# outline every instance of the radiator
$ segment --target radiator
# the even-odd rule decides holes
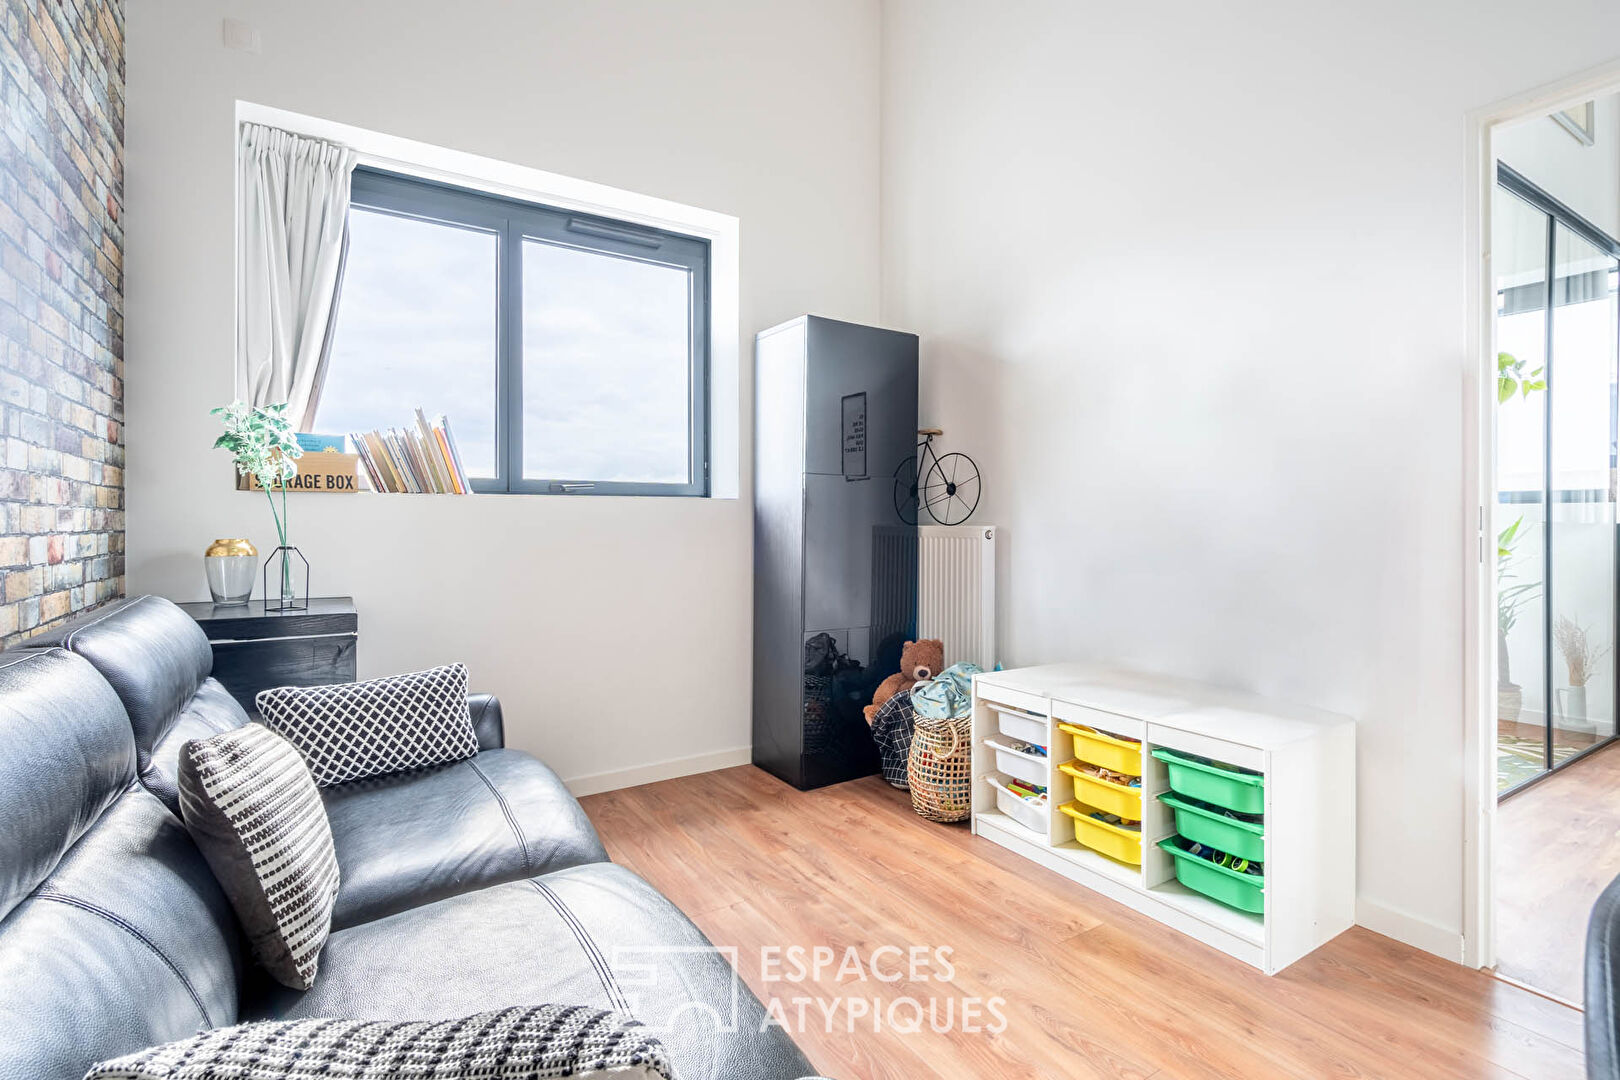
[[[920,526],[918,562],[918,633],[921,638],[939,638],[944,642],[945,663],[972,662],[989,671],[996,662],[995,557],[995,526]]]

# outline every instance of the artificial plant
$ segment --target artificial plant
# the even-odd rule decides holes
[[[1609,651],[1607,646],[1593,648],[1588,638],[1588,629],[1566,616],[1560,615],[1554,622],[1554,640],[1566,663],[1571,687],[1584,687],[1593,674],[1597,663]]]
[[[1510,584],[1514,578],[1510,565],[1524,519],[1522,515],[1498,534],[1497,565],[1499,646],[1499,685],[1504,688],[1513,686],[1510,676],[1507,637],[1517,620],[1521,608],[1536,598],[1539,582],[1523,582]],[[1528,398],[1532,393],[1546,390],[1547,383],[1544,377],[1545,366],[1526,371],[1527,361],[1521,360],[1506,352],[1498,352],[1498,402],[1501,406],[1515,397]]]
[[[287,482],[297,474],[295,460],[302,455],[292,424],[286,417],[287,402],[254,407],[237,399],[227,406],[212,409],[210,414],[220,419],[225,429],[212,445],[228,450],[239,475],[254,477],[265,494],[274,519],[279,547],[288,548],[289,525],[287,501]],[[284,552],[281,559],[282,597],[292,596],[291,565]],[[273,492],[280,489],[281,499],[279,510]]]
[[[1510,568],[1516,546],[1521,539],[1520,530],[1525,520],[1522,515],[1498,533],[1497,562],[1499,647],[1499,685],[1504,687],[1513,686],[1510,678],[1509,655],[1506,643],[1508,635],[1516,624],[1521,608],[1535,599],[1539,581],[1513,583],[1516,576]]]
[[[1527,361],[1516,359],[1511,353],[1498,352],[1498,404],[1504,404],[1516,395],[1527,397],[1533,392],[1546,389],[1547,384],[1543,376],[1545,367],[1538,367],[1530,371],[1525,371]]]

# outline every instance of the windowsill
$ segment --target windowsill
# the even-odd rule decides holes
[[[461,494],[430,492],[405,493],[401,492],[380,492],[365,487],[356,491],[338,494],[327,492],[289,492],[289,497],[296,499],[311,498],[323,504],[330,499],[351,499],[357,497],[371,497],[392,500],[417,500],[421,499],[462,501],[469,500],[501,501],[523,499],[566,501],[609,502],[644,501],[665,503],[670,502],[735,502],[740,496],[733,494],[688,495],[635,493],[604,493],[476,492]],[[262,496],[259,491],[242,491],[257,500]]]

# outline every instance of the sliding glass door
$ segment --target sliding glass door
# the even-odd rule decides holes
[[[1493,264],[1497,286],[1498,410],[1497,500],[1494,516],[1498,594],[1498,792],[1516,790],[1614,737],[1616,730],[1616,497],[1617,377],[1620,373],[1620,245],[1504,166],[1494,208]]]

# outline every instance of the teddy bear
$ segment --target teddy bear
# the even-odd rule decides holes
[[[899,672],[889,675],[877,688],[873,696],[873,703],[863,710],[869,726],[883,704],[899,693],[910,691],[915,684],[931,679],[943,669],[943,643],[939,638],[904,642]]]

